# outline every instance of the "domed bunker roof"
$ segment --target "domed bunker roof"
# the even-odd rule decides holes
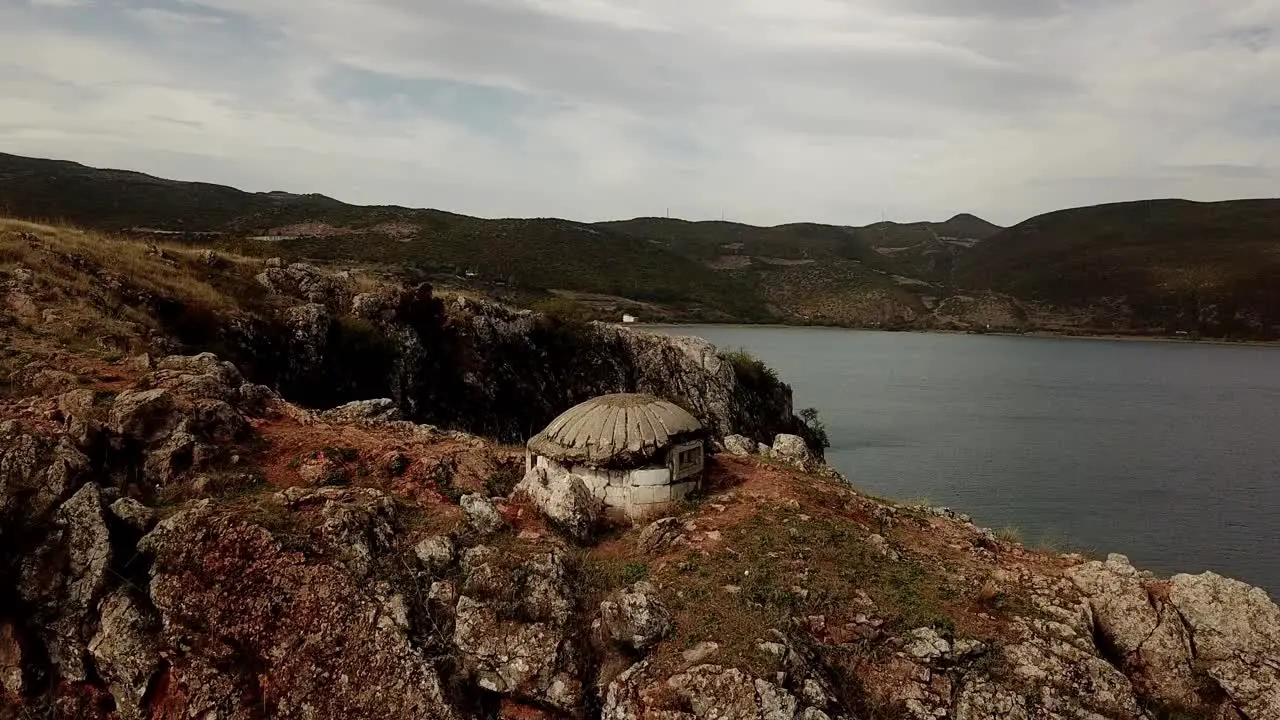
[[[674,444],[700,436],[703,431],[701,423],[689,413],[673,403],[646,394],[612,394],[597,397],[570,408],[550,423],[547,428],[529,441],[528,446],[532,452],[561,463],[580,464],[597,467],[637,466],[653,459]]]

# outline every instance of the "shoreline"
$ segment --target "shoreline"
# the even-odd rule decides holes
[[[710,327],[730,329],[819,330],[894,333],[993,336],[1001,337],[1154,343],[1191,345],[1209,345],[1243,347],[1261,347],[1280,348],[1280,340],[1230,340],[1218,338],[1209,338],[1196,340],[1154,335],[1084,334],[1071,334],[1048,331],[1014,332],[971,332],[962,330],[920,329],[889,330],[880,328],[852,327],[829,325],[793,325],[774,323],[720,323],[712,322],[624,323],[612,322],[617,327],[643,329]]]

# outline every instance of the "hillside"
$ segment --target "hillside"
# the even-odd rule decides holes
[[[700,341],[575,322],[454,298],[368,272],[342,273],[185,245],[158,245],[75,229],[0,219],[0,720],[106,720],[404,718],[415,720],[1068,720],[1207,720],[1280,718],[1280,610],[1263,590],[1211,573],[1158,578],[1114,554],[1102,559],[1027,547],[945,508],[899,504],[868,496],[822,463],[816,438],[792,413],[790,390],[766,366]],[[686,407],[708,431],[698,492],[634,520],[604,508],[576,475],[524,469],[523,440],[580,399],[617,391],[654,393]]]
[[[1178,200],[1155,200],[1065,210],[1033,218],[995,235],[962,255],[957,262],[956,279],[959,284],[1007,293],[1031,303],[1092,313],[1091,326],[1104,329],[1161,332],[1185,331],[1220,337],[1280,337],[1280,220],[1280,200],[1247,200],[1207,203]]]
[[[874,230],[800,223],[764,229],[735,223],[694,223],[653,218],[593,224],[554,219],[479,219],[433,210],[348,205],[323,196],[244,192],[222,186],[166,180],[132,172],[96,169],[69,162],[32,159],[0,154],[0,210],[28,219],[65,221],[89,228],[160,238],[208,241],[251,255],[278,255],[287,259],[380,264],[424,277],[440,284],[457,285],[525,305],[552,291],[570,295],[601,317],[615,318],[624,309],[651,319],[722,321],[820,322],[869,326],[895,311],[882,306],[881,298],[891,296],[918,308],[924,307],[893,278],[916,275],[912,265],[875,249],[886,241],[901,247],[948,232],[986,231],[985,223],[974,218],[905,226],[883,224]],[[790,280],[803,265],[822,290],[811,296]]]
[[[28,219],[54,219],[137,237],[208,243],[239,254],[383,271],[523,307],[549,306],[566,299],[589,317],[616,320],[624,311],[649,321],[764,322],[900,329],[1182,335],[1256,340],[1280,338],[1280,287],[1275,284],[1280,200],[1199,203],[1174,200],[1116,204],[1054,212],[1005,230],[965,213],[941,222],[878,223],[863,227],[797,223],[765,228],[724,221],[695,222],[653,217],[591,224],[559,219],[479,219],[436,210],[385,206],[352,206],[324,196],[245,192],[222,186],[166,180],[137,173],[0,154],[0,211]]]

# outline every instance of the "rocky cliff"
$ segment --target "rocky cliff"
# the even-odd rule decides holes
[[[494,308],[447,305],[416,289],[372,292],[389,305],[349,298],[360,313],[339,314],[327,289],[298,304],[293,293],[252,278],[261,306],[237,305],[202,331],[234,353],[287,341],[314,354],[292,361],[259,354],[255,376],[212,353],[128,356],[59,331],[64,322],[133,333],[155,347],[182,342],[124,303],[102,311],[129,281],[98,285],[103,271],[83,249],[93,311],[63,303],[50,266],[6,267],[5,348],[10,370],[0,402],[0,718],[444,718],[779,719],[866,718],[1050,719],[1280,718],[1280,610],[1263,591],[1211,574],[1154,578],[1115,554],[1104,560],[1029,550],[942,508],[900,506],[865,496],[823,465],[799,436],[762,437],[790,415],[780,385],[700,346],[590,326],[593,345],[554,346],[542,335],[580,343],[582,329]],[[709,463],[703,495],[636,524],[606,515],[576,491],[573,476],[523,475],[522,449],[494,439],[399,418],[426,417],[441,397],[474,398],[478,409],[453,411],[457,418],[489,418],[534,394],[516,387],[522,379],[568,403],[572,374],[682,396],[719,433],[733,427],[756,437],[729,436]],[[294,368],[341,371],[334,344],[317,342],[304,321],[325,317],[368,341],[369,354],[347,357],[349,380],[388,380],[394,398],[305,409],[273,388],[325,390]],[[459,358],[460,391],[428,380]],[[527,370],[540,354],[569,363],[562,369]],[[278,318],[298,320],[296,335],[274,335]],[[38,236],[23,246],[47,252],[48,239]],[[513,361],[480,349],[511,348]],[[423,343],[434,327],[450,340]],[[485,393],[483,377],[507,389]]]
[[[712,463],[706,495],[636,527],[605,516],[577,523],[574,497],[532,496],[514,482],[521,473],[519,448],[386,417],[387,404],[358,403],[325,413],[301,410],[210,354],[103,363],[64,356],[47,369],[79,378],[61,394],[32,393],[0,404],[0,549],[0,717],[233,718],[838,718],[1278,718],[1280,712],[1280,609],[1260,590],[1211,574],[1155,578],[1114,555],[1104,561],[1026,550],[944,509],[897,506],[863,496],[831,472],[817,472],[802,443],[783,437],[762,456],[737,437]]]

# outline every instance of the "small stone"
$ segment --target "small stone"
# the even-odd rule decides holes
[[[711,641],[701,641],[693,647],[682,652],[681,654],[686,663],[693,664],[698,664],[704,661],[719,650],[719,644]]]
[[[152,529],[157,521],[157,515],[154,510],[131,498],[120,498],[112,503],[109,509],[117,518],[136,531],[144,534]]]
[[[655,521],[642,530],[637,540],[638,547],[644,552],[651,554],[658,554],[673,544],[682,533],[683,528],[679,518],[669,517]]]
[[[757,648],[766,654],[771,656],[778,660],[782,660],[786,655],[787,649],[785,645],[775,642],[762,642],[757,645]]]
[[[495,534],[507,528],[508,524],[496,507],[490,500],[477,494],[469,494],[462,497],[460,503],[468,521],[468,526],[482,537]]]
[[[455,546],[451,537],[443,535],[438,535],[425,538],[415,546],[414,551],[417,558],[424,570],[433,575],[439,575],[452,564],[455,556]]]

